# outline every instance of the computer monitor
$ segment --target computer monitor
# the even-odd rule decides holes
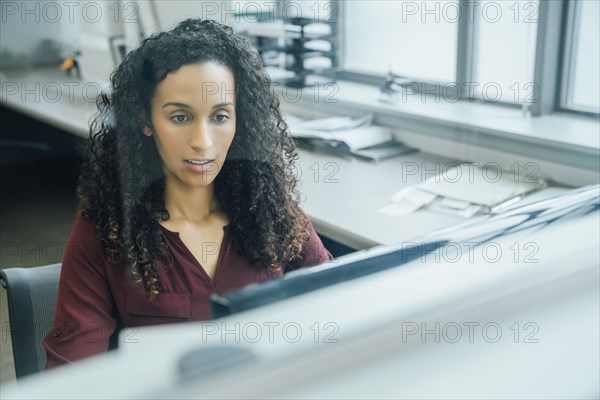
[[[382,246],[361,251],[309,268],[304,268],[288,273],[281,278],[250,285],[241,289],[220,294],[214,294],[211,298],[211,307],[214,318],[218,318],[254,308],[303,294],[319,289],[400,266],[425,255],[445,245],[447,240],[419,243],[412,242],[399,245]]]
[[[584,187],[573,189],[561,195],[511,208],[501,213],[487,215],[425,236],[408,243],[386,246],[381,246],[351,254],[319,266],[298,270],[287,274],[282,278],[251,285],[239,290],[213,295],[211,301],[213,317],[217,318],[254,308],[336,284],[400,266],[434,251],[450,243],[475,243],[482,245],[494,239],[513,233],[530,229],[539,230],[563,220],[595,212],[599,209],[598,193],[600,185],[590,185]]]

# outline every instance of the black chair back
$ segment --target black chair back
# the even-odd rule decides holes
[[[11,268],[0,270],[0,283],[7,291],[11,338],[13,350],[16,376],[18,380],[25,376],[39,372],[44,369],[46,361],[46,354],[42,343],[43,339],[52,326],[60,276],[61,263],[46,266],[25,268]]]

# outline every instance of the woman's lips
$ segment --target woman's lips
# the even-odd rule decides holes
[[[184,160],[184,164],[191,170],[195,172],[208,172],[212,171],[216,172],[216,164],[214,160],[208,159],[193,159],[191,160]]]

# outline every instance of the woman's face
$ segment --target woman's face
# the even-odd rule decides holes
[[[170,74],[158,85],[151,103],[151,121],[153,129],[145,128],[144,135],[153,136],[163,163],[163,168],[167,182],[175,181],[191,188],[208,186],[212,184],[223,164],[235,134],[236,126],[234,78],[228,67],[213,63],[185,65]]]

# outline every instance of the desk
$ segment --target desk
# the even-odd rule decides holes
[[[408,241],[429,232],[466,221],[464,218],[422,210],[403,217],[393,217],[377,212],[378,209],[386,205],[393,194],[404,187],[419,183],[436,172],[440,172],[452,159],[421,152],[374,163],[300,150],[297,172],[301,179],[302,205],[318,232],[349,247],[363,249],[378,245]],[[100,85],[67,78],[61,71],[50,69],[3,72],[0,76],[0,100],[8,107],[82,137],[88,138],[88,121],[97,110],[92,96],[100,90]],[[541,199],[562,192],[562,189],[553,188],[534,194]]]
[[[490,258],[486,251],[476,251],[458,258],[431,256],[394,268],[217,320],[127,329],[121,333],[118,351],[92,357],[24,380],[3,390],[3,398],[104,398],[212,398],[306,398],[598,398],[599,272],[600,255],[597,250],[599,213],[596,207],[585,214],[579,208],[571,218],[558,218],[551,224],[535,225],[494,237],[494,244],[503,256]],[[230,369],[217,371],[192,384],[182,381],[178,366],[183,356],[194,350],[217,350],[226,348],[250,351],[257,361],[246,365],[237,363]],[[515,243],[532,243],[538,246],[533,261],[525,254],[515,260],[513,251]],[[499,226],[525,221],[510,216]],[[223,363],[209,363],[212,368],[223,368]],[[555,209],[547,214],[556,217],[562,214]],[[496,230],[498,223],[487,227]],[[293,324],[295,329],[283,330]]]
[[[355,159],[347,159],[305,151],[300,151],[298,170],[301,175],[301,190],[305,198],[303,208],[310,217],[317,231],[343,244],[356,249],[368,248],[376,245],[407,241],[438,229],[466,221],[465,218],[441,214],[423,210],[401,217],[394,217],[376,211],[387,204],[391,196],[401,188],[421,182],[424,171],[432,171],[452,161],[421,152],[390,159],[377,163],[371,163]],[[412,168],[417,168],[415,173]]]
[[[0,102],[7,107],[73,134],[84,138],[88,138],[88,121],[93,116],[97,109],[92,99],[93,94],[98,92],[99,85],[92,83],[87,83],[73,78],[69,78],[60,70],[47,68],[32,70],[4,71],[0,72]]]

